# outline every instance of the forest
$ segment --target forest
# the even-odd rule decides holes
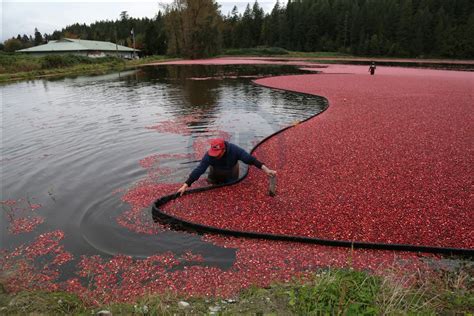
[[[198,58],[222,54],[227,50],[260,47],[278,47],[290,51],[313,52],[336,52],[360,56],[383,56],[429,58],[435,57],[468,59],[474,57],[474,1],[470,0],[289,0],[286,4],[277,2],[270,12],[265,12],[257,1],[248,4],[243,12],[239,12],[236,7],[229,13],[221,13],[219,4],[213,0],[174,0],[172,4],[164,5],[154,18],[132,18],[124,10],[116,20],[98,21],[91,24],[73,24],[49,34],[43,34],[36,28],[33,35],[19,35],[4,42],[2,49],[6,52],[42,44],[62,37],[106,41],[132,47],[134,37],[136,47],[144,55],[166,55]]]

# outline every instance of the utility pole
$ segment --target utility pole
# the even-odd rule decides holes
[[[115,27],[115,36],[116,42],[115,40],[116,44],[116,57],[119,57],[118,50],[118,40],[117,31]]]
[[[133,27],[131,31],[132,36],[133,46],[133,58],[134,60],[136,56],[135,55],[135,39]]]

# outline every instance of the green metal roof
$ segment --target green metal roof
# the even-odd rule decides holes
[[[55,52],[60,51],[64,52],[69,51],[110,51],[129,52],[133,52],[135,49],[131,48],[109,42],[86,40],[64,38],[62,39],[48,42],[47,44],[37,46],[25,49],[19,50],[16,52],[24,52],[28,53],[41,52]],[[135,51],[140,51],[136,49]]]

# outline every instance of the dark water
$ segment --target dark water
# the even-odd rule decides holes
[[[253,77],[302,72],[291,66],[168,66],[147,68],[101,76],[29,81],[2,86],[1,158],[1,199],[23,199],[42,205],[35,213],[46,220],[32,232],[15,235],[8,233],[9,222],[6,210],[2,211],[0,248],[9,249],[32,240],[41,233],[59,229],[65,232],[64,248],[77,256],[94,254],[109,255],[121,254],[142,257],[170,250],[178,254],[190,251],[203,256],[206,263],[226,267],[234,260],[234,250],[221,248],[202,241],[201,237],[181,232],[165,232],[155,236],[135,233],[117,224],[117,217],[131,207],[121,201],[117,190],[127,190],[147,176],[147,170],[139,166],[140,159],[157,154],[190,154],[187,158],[167,159],[162,166],[171,169],[171,173],[158,177],[157,182],[182,183],[195,165],[193,142],[198,138],[215,136],[216,131],[228,132],[231,141],[249,150],[255,142],[296,120],[300,120],[321,111],[325,103],[322,98],[293,94],[261,87],[250,82]],[[158,123],[193,116],[193,120],[184,122],[189,134],[159,131],[145,128]],[[144,216],[152,217],[148,209],[143,209]]]

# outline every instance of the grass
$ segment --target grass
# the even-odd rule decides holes
[[[289,57],[304,58],[356,58],[357,56],[352,55],[344,53],[336,52],[298,52],[293,51],[289,52]]]
[[[380,289],[380,279],[358,271],[342,270],[336,272],[330,271],[322,276],[320,275],[309,283],[288,290],[289,304],[295,313],[305,315],[317,312],[317,313],[328,314],[334,313],[339,314],[345,314],[349,313],[357,315],[368,314],[379,314],[378,306],[376,304],[376,296]]]
[[[149,56],[141,58],[137,60],[131,60],[126,62],[127,66],[137,66],[150,63],[157,62],[162,62],[176,59],[177,58],[173,58],[162,55],[152,55],[154,56]]]
[[[224,51],[223,56],[260,56],[264,57],[273,56],[277,56],[295,58],[355,58],[356,56],[338,52],[305,52],[289,51],[283,48],[278,47],[274,47],[260,46],[261,47],[249,48],[233,49],[229,49]]]
[[[223,55],[228,56],[266,56],[285,55],[285,57],[290,53],[286,50],[282,48],[277,47],[273,47],[259,46],[261,47],[249,48],[233,49],[229,49],[225,50]]]
[[[88,309],[76,295],[74,295],[62,292],[53,292],[49,293],[45,292],[22,292],[16,295],[10,297],[4,307],[4,311],[0,309],[0,314],[29,314],[29,313],[50,315],[51,314],[70,314],[85,313]]]
[[[112,71],[116,71],[152,62],[168,60],[165,56],[151,56],[137,60],[125,60],[114,57],[107,57],[94,59],[82,56],[68,55],[49,55],[42,57],[35,57],[19,54],[14,54],[0,53],[0,82],[5,82],[18,80],[39,78],[46,77],[57,77],[70,75],[91,74],[103,74]]]
[[[7,294],[0,286],[0,314],[10,315],[34,313],[36,315],[63,314],[88,315],[104,310],[117,314],[154,315],[201,315],[209,314],[232,315],[240,314],[251,315],[402,315],[410,314],[415,315],[449,314],[470,315],[474,314],[474,264],[468,261],[455,270],[441,270],[434,274],[426,275],[410,275],[402,276],[393,271],[387,271],[382,277],[367,272],[348,269],[335,269],[321,270],[308,277],[287,283],[274,284],[267,288],[251,287],[232,299],[206,298],[198,298],[184,299],[172,294],[143,297],[132,303],[111,304],[98,307],[84,305],[77,296],[66,293],[25,292],[14,294]],[[191,305],[185,308],[178,306],[179,300],[184,300]]]

